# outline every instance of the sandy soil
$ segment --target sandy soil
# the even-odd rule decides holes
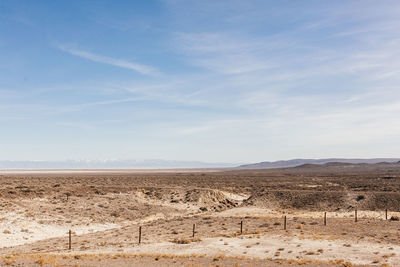
[[[400,170],[392,167],[370,171],[333,169],[322,170],[292,169],[257,171],[182,172],[121,173],[117,172],[97,173],[62,173],[6,174],[0,175],[0,263],[4,265],[41,266],[169,266],[174,265],[201,266],[269,266],[295,264],[303,264],[311,266],[396,265],[400,263],[400,223],[399,219],[400,195],[398,191],[400,183]],[[68,250],[68,230],[72,230],[72,249]],[[138,243],[139,225],[142,229],[141,244]],[[327,225],[324,225],[324,212],[327,212]],[[388,221],[384,212],[388,207]],[[354,219],[356,207],[358,220]],[[284,230],[284,215],[287,224]]]

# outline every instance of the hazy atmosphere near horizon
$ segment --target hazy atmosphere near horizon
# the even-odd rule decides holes
[[[153,1],[24,1],[0,0],[0,160],[129,159],[155,159],[239,163],[298,158],[354,158],[397,157],[400,146],[400,15],[400,1],[185,1],[175,0]]]

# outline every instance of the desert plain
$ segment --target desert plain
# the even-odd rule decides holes
[[[119,170],[0,171],[0,266],[9,266],[298,266],[400,266],[400,163],[357,164],[329,163],[321,165],[309,164],[291,168],[269,169]]]

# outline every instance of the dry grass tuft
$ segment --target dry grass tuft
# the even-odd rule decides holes
[[[199,242],[202,240],[198,238],[187,239],[189,238],[176,238],[171,241],[171,242],[177,244],[188,244],[194,242]]]

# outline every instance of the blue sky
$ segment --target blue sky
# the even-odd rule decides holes
[[[147,1],[24,1],[2,0],[0,6],[0,160],[125,159],[138,159],[197,160],[211,162],[248,162],[297,158],[354,157],[399,157],[400,143],[400,1],[199,1],[183,0]]]

